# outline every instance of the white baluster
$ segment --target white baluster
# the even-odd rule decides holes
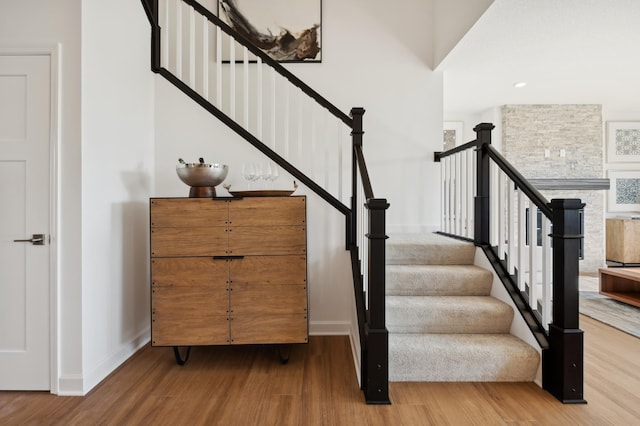
[[[538,267],[537,258],[537,213],[538,209],[532,201],[529,204],[529,304],[533,310],[537,310],[537,271]]]
[[[317,146],[318,142],[317,131],[318,127],[317,118],[317,108],[314,104],[310,112],[311,126],[311,155],[307,157],[307,161],[309,164],[309,169],[313,178],[316,179],[316,163],[314,160],[317,156]]]
[[[490,196],[490,232],[489,237],[491,246],[498,246],[500,222],[499,201],[499,197],[495,196],[499,191],[499,167],[494,163],[490,161],[490,194],[493,196]]]
[[[216,105],[218,109],[222,110],[222,80],[223,82],[222,69],[222,31],[219,27],[216,27]]]
[[[459,235],[467,237],[468,233],[468,207],[469,199],[467,182],[468,166],[468,157],[466,151],[462,151],[460,154],[460,175],[458,189],[459,187],[461,203],[459,212],[461,231]]]
[[[454,226],[455,224],[454,233],[459,236],[462,235],[461,214],[461,196],[460,192],[461,184],[460,185],[461,179],[460,180],[461,175],[460,171],[461,167],[461,161],[460,159],[461,153],[456,153],[454,156],[455,161],[454,162],[454,188],[453,186],[454,194]]]
[[[285,159],[289,160],[290,126],[290,95],[289,90],[290,84],[286,80],[283,90],[284,111],[283,124],[283,128],[284,132],[283,136],[284,148],[284,153],[283,155]]]
[[[257,107],[257,111],[256,115],[257,125],[256,123],[257,130],[256,135],[259,140],[263,142],[263,73],[262,75],[263,67],[262,60],[259,56],[257,59],[256,69],[257,89],[256,88],[257,95],[256,99]]]
[[[516,193],[515,191],[515,187],[512,181],[508,180],[507,185],[507,208],[508,212],[507,217],[508,259],[508,273],[512,275],[514,272],[516,253],[515,225],[517,218],[515,202]]]
[[[450,203],[451,195],[451,156],[447,156],[444,160],[445,180],[444,190],[445,196],[445,205],[444,213],[445,221],[445,227],[444,231],[447,233],[452,233],[451,224],[451,201]]]
[[[304,117],[305,119],[304,110],[304,101],[306,98],[306,94],[300,90],[298,92],[298,101],[297,132],[297,158],[300,165],[304,165],[303,158],[303,146],[304,124]]]
[[[243,93],[244,97],[243,108],[243,120],[244,128],[248,130],[249,128],[249,58],[248,51],[247,47],[243,46]]]
[[[446,158],[441,158],[440,163],[441,189],[440,200],[441,211],[440,218],[441,216],[441,221],[440,232],[446,232]]]
[[[229,49],[230,53],[229,64],[229,110],[228,114],[231,119],[235,120],[236,112],[236,54],[235,41],[233,37],[229,36]]]
[[[170,23],[170,0],[162,0],[159,4],[159,11],[161,15],[160,19],[161,25],[161,66],[166,69],[170,68],[169,62],[170,54]]]
[[[202,67],[201,71],[202,73],[202,93],[205,99],[208,100],[210,99],[209,88],[209,32],[209,23],[206,17],[202,16],[202,49],[201,53],[202,61],[201,65]]]
[[[270,141],[272,150],[275,150],[276,142],[276,110],[277,112],[276,105],[276,74],[275,69],[271,68],[271,103],[270,112],[271,110],[271,139]]]
[[[526,245],[526,212],[525,195],[519,190],[517,191],[518,197],[518,259],[517,263],[518,279],[518,286],[521,292],[525,289]]]
[[[475,200],[474,200],[476,188],[475,181],[476,183],[476,156],[475,158],[476,153],[473,149],[469,149],[467,152],[468,161],[467,162],[469,170],[467,177],[468,177],[467,185],[468,189],[468,197],[469,199],[467,217],[467,227],[468,231],[466,236],[470,238],[474,238],[475,228],[474,230],[475,218],[475,212],[474,210]]]
[[[175,57],[176,65],[175,74],[178,79],[182,80],[183,62],[182,42],[183,24],[182,1],[177,1],[175,5],[176,21],[176,46]]]
[[[195,10],[189,6],[187,10],[188,16],[188,59],[187,63],[188,69],[188,80],[187,84],[193,89],[195,89],[196,73],[196,38],[195,15]]]
[[[507,225],[505,219],[506,215],[505,204],[505,182],[506,176],[503,172],[498,172],[498,208],[497,212],[498,240],[498,255],[499,259],[504,260],[505,258],[505,228]]]
[[[542,299],[542,322],[545,329],[548,329],[548,325],[552,322],[552,258],[551,237],[549,235],[551,232],[551,221],[544,215],[542,215]]]

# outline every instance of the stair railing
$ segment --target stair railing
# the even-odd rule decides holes
[[[482,123],[475,127],[476,140],[435,155],[435,160],[441,162],[441,177],[443,188],[441,197],[442,209],[441,233],[473,242],[484,251],[542,349],[543,388],[565,403],[584,403],[583,392],[583,332],[579,329],[578,290],[579,269],[578,264],[582,233],[581,216],[584,205],[579,199],[553,199],[549,202],[491,145],[492,123]]]
[[[194,0],[141,0],[151,26],[151,69],[162,76],[345,216],[345,245],[351,254],[361,351],[360,370],[362,387],[368,404],[388,404],[388,349],[385,322],[385,212],[389,205],[385,199],[374,198],[362,148],[363,134],[362,123],[364,108],[355,108],[347,115],[219,18],[216,14]]]

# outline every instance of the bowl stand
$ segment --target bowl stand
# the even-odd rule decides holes
[[[189,193],[189,198],[212,198],[216,196],[215,186],[191,186]]]

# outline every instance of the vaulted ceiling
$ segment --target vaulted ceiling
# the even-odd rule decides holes
[[[444,72],[444,100],[445,118],[459,114],[477,114],[492,107],[506,104],[601,103],[608,112],[637,112],[640,120],[640,0],[496,0],[436,69]],[[514,88],[516,82],[527,82],[526,87]]]

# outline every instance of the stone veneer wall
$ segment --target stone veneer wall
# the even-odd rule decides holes
[[[502,153],[520,172],[526,178],[603,178],[602,109],[600,105],[505,105],[502,109]],[[605,191],[573,190],[540,191],[549,201],[553,198],[580,198],[585,204],[585,239],[584,243],[585,255],[580,264],[580,272],[594,272],[605,263],[604,243]],[[550,156],[545,158],[545,149],[549,150]],[[566,156],[560,157],[560,150],[564,150]]]

